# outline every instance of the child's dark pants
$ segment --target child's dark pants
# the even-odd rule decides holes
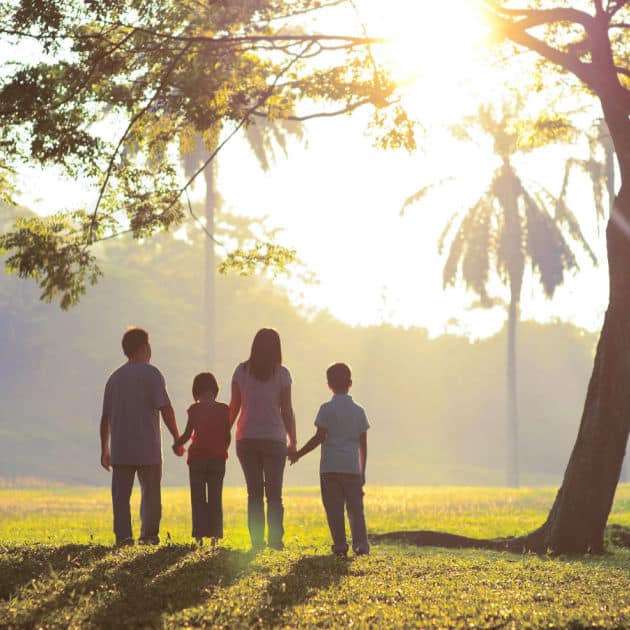
[[[348,549],[345,526],[345,509],[347,509],[352,538],[352,547],[354,552],[358,554],[364,554],[369,552],[363,502],[363,484],[361,475],[342,473],[320,473],[320,482],[322,498],[333,542],[332,549],[333,553],[346,553]]]
[[[225,472],[225,460],[208,458],[201,460],[193,460],[189,462],[189,473],[192,515],[192,537],[198,539],[203,537],[214,538],[223,538],[223,532],[222,491]]]

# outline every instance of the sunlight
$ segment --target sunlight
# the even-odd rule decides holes
[[[385,58],[383,62],[390,68],[394,77],[402,88],[411,107],[417,106],[444,119],[461,113],[462,105],[457,93],[465,82],[483,83],[492,78],[480,73],[479,58],[486,48],[484,40],[487,30],[473,0],[459,0],[447,3],[424,3],[396,0],[388,3],[386,9],[379,3],[380,10],[368,17],[367,30],[392,41],[383,50]]]

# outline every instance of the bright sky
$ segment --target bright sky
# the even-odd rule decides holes
[[[280,158],[270,173],[263,173],[241,138],[229,143],[219,157],[219,186],[228,210],[249,216],[270,215],[272,225],[284,227],[280,242],[297,250],[302,261],[319,277],[319,284],[302,288],[289,283],[289,288],[308,305],[328,309],[335,317],[352,324],[388,323],[426,327],[433,336],[448,331],[479,337],[494,333],[504,324],[505,312],[499,307],[491,311],[467,308],[475,298],[458,289],[442,290],[442,261],[437,254],[436,242],[451,213],[477,201],[497,164],[488,146],[457,143],[445,128],[476,109],[481,98],[498,97],[506,75],[499,63],[487,68],[480,59],[483,28],[466,0],[459,0],[461,13],[450,3],[365,0],[360,9],[370,34],[395,39],[397,44],[375,54],[380,58],[388,58],[400,79],[413,81],[405,90],[405,106],[429,131],[418,139],[422,149],[413,154],[375,150],[365,135],[366,114],[308,122],[306,130],[307,146],[292,143],[288,159]],[[585,183],[573,189],[569,202],[584,225],[585,234],[598,255],[601,267],[594,270],[585,259],[581,276],[569,280],[551,303],[543,299],[535,283],[526,282],[522,298],[522,317],[546,321],[559,318],[592,330],[600,328],[607,299],[607,287],[603,234],[597,235],[588,188]],[[71,183],[60,183],[57,174],[45,173],[34,190],[24,177],[24,204],[46,213],[61,196],[79,198],[92,194]],[[532,161],[518,163],[528,181],[537,181],[557,192],[563,176],[563,161],[570,154],[551,150]],[[452,182],[400,216],[403,200],[422,186],[451,176]],[[335,21],[321,26],[340,32],[357,16],[352,13],[336,14]],[[203,195],[202,184],[193,193],[197,199]],[[574,152],[578,157],[585,148],[577,146]]]

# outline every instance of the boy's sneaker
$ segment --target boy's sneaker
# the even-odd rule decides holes
[[[159,545],[160,541],[160,539],[158,535],[154,536],[147,536],[139,538],[138,543],[141,545]]]
[[[120,540],[117,540],[115,544],[116,547],[122,547],[133,546],[134,544],[134,540],[132,537],[128,537]]]

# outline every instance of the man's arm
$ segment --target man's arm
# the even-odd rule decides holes
[[[280,398],[281,412],[282,419],[289,438],[288,450],[294,453],[297,445],[296,428],[296,424],[295,417],[292,405],[291,392],[291,385],[289,384],[282,390]]]
[[[101,418],[100,429],[101,451],[101,466],[110,472],[111,462],[110,458],[109,441],[110,431],[109,418],[104,413]]]
[[[318,427],[316,432],[314,436],[300,449],[291,457],[291,454],[289,457],[292,464],[298,461],[299,459],[313,450],[318,446],[323,443],[326,437],[327,433],[326,429]]]
[[[365,485],[365,477],[367,458],[367,433],[363,431],[360,436],[359,456],[363,482]]]
[[[233,426],[237,418],[241,408],[241,396],[240,389],[238,385],[235,381],[232,381],[231,388],[231,398],[229,406],[229,424],[230,428]]]
[[[174,441],[177,441],[179,438],[179,431],[177,425],[174,409],[170,403],[161,407],[160,406],[160,410],[164,423],[173,437]]]

